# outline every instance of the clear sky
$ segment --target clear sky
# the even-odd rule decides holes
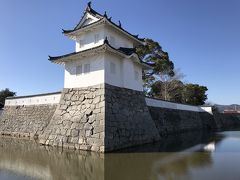
[[[168,52],[176,67],[181,69],[181,72],[186,75],[185,80],[187,82],[196,83],[207,86],[209,90],[208,93],[209,101],[216,103],[225,104],[240,103],[240,85],[239,81],[240,77],[240,0],[234,0],[134,0],[93,0],[93,8],[102,13],[107,10],[109,16],[113,16],[113,21],[121,20],[123,28],[134,34],[140,34],[140,37],[152,38],[160,43],[164,50]],[[21,95],[59,91],[63,88],[63,66],[50,63],[48,60],[48,55],[54,56],[69,53],[74,51],[74,42],[63,36],[61,29],[71,29],[76,25],[82,15],[88,1],[84,0],[1,0],[0,5],[0,89],[9,88]]]

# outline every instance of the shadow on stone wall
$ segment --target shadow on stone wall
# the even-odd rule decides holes
[[[238,114],[226,114],[218,113],[214,113],[214,118],[217,124],[217,128],[220,130],[225,130],[237,128],[239,129],[240,127],[240,115]]]
[[[169,134],[175,134],[189,131],[205,129],[206,130],[212,130],[216,129],[216,124],[212,115],[208,113],[200,112],[186,111],[180,110],[170,109],[155,107],[149,107],[150,115],[151,113],[152,118],[154,121],[161,136],[162,137],[163,137]]]
[[[105,126],[105,151],[111,151],[123,148],[149,143],[160,140],[160,137],[158,131],[154,122],[152,119],[147,106],[143,92],[131,90],[125,88],[121,88],[109,85],[106,85],[105,90],[106,101]]]

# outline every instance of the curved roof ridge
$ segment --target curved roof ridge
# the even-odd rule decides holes
[[[134,35],[129,32],[123,28],[121,23],[120,20],[118,25],[114,22],[112,21],[112,17],[108,17],[107,12],[106,14],[106,10],[104,14],[105,15],[103,15],[99,13],[93,9],[92,10],[91,2],[91,0],[88,4],[83,16],[82,17],[79,22],[74,28],[75,29],[69,30],[64,30],[63,28],[63,33],[66,34],[71,33],[73,32],[89,26],[97,24],[97,22],[98,22],[104,18],[111,24],[115,27],[119,29],[120,30],[124,31],[126,33],[139,41],[143,42],[144,40],[144,38],[139,38],[139,35]],[[94,16],[101,19],[98,20],[98,21],[92,23],[82,27],[79,27],[79,26],[81,23],[86,13],[89,13]]]
[[[121,47],[117,49],[110,45],[108,40],[107,37],[106,37],[103,44],[92,48],[91,49],[87,49],[82,51],[76,52],[71,53],[60,56],[54,56],[56,57],[50,56],[49,55],[49,60],[54,63],[55,62],[63,58],[64,58],[79,54],[93,50],[103,47],[104,47],[104,46],[109,48],[116,52],[126,56],[129,57],[133,56],[137,56],[138,59],[140,64],[141,64],[148,68],[152,68],[153,67],[149,64],[141,60],[136,52],[136,49],[134,48],[127,48]]]
[[[112,49],[117,51],[123,54],[128,56],[129,54],[124,53],[124,51],[122,51],[119,49],[117,49],[113,47],[110,45],[108,40],[107,37],[106,37],[103,44],[100,45],[89,49],[83,50],[78,52],[74,52],[67,54],[59,56],[47,56],[50,58],[47,58],[51,61],[54,61],[61,58],[67,57],[69,56],[78,54],[93,50],[99,48],[104,47],[102,46],[106,45]]]

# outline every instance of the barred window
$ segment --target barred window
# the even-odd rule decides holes
[[[116,72],[116,64],[112,62],[110,62],[110,72],[113,74],[117,73]]]
[[[82,65],[78,65],[76,68],[76,74],[77,76],[82,74]]]
[[[110,44],[113,46],[115,46],[115,38],[112,36],[110,36]]]
[[[95,44],[97,44],[99,41],[99,34],[95,34],[94,39]]]
[[[84,67],[84,72],[85,74],[90,73],[90,64],[85,64]]]
[[[85,39],[84,41],[83,39],[79,41],[79,43],[80,45],[79,44],[80,48],[81,48],[85,46]]]
[[[139,72],[135,70],[135,80],[139,80]]]

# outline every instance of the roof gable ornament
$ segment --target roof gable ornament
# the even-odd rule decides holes
[[[143,45],[144,44],[144,39],[138,37],[130,33],[124,29],[122,28],[122,24],[120,20],[118,23],[119,24],[112,22],[112,17],[108,17],[106,10],[103,16],[102,14],[101,14],[92,9],[92,1],[88,2],[86,10],[83,17],[81,19],[79,23],[71,30],[63,30],[63,33],[73,39],[74,39],[77,33],[75,35],[74,33],[82,30],[86,30],[103,23],[108,23],[106,24],[114,28],[115,28],[129,37],[139,44]],[[90,20],[91,19],[93,20]]]
[[[86,10],[89,11],[92,9],[91,6],[92,2],[90,2],[92,1],[88,2]]]
[[[108,18],[106,10],[104,13],[104,17],[107,18]]]
[[[104,44],[108,44],[109,46],[109,42],[107,37],[105,37]]]
[[[121,28],[122,28],[122,25],[120,19],[119,22],[118,20],[119,24],[118,26]]]

